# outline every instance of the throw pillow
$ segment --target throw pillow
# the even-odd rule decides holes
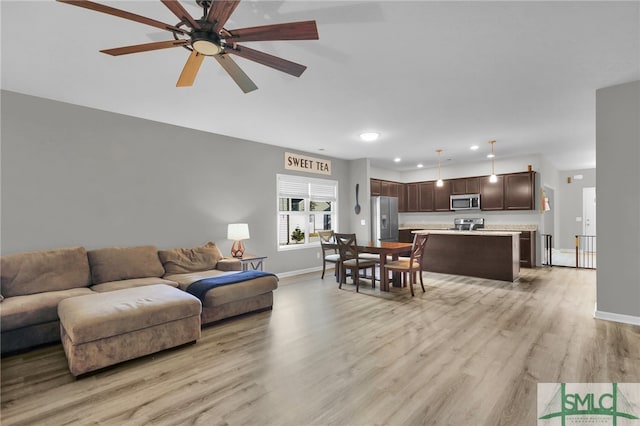
[[[223,257],[218,247],[214,243],[210,242],[204,245],[192,248],[177,248],[169,250],[159,250],[158,254],[162,262],[167,275],[197,272],[215,269],[218,261]]]
[[[156,246],[150,246],[122,247],[114,247],[91,250],[87,252],[91,269],[91,273],[93,284],[129,279],[153,277],[161,277],[165,272],[158,256],[158,252]]]

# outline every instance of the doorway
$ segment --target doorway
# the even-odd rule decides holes
[[[584,187],[583,190],[583,235],[592,236],[596,236],[596,194],[595,187]]]

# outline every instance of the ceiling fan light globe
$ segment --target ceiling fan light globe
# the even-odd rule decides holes
[[[209,56],[213,56],[218,54],[222,51],[221,47],[211,41],[207,40],[196,40],[192,43],[192,47],[199,53],[203,55]]]

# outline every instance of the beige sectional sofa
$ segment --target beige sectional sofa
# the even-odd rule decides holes
[[[211,243],[193,248],[179,248],[168,250],[158,250],[155,246],[117,247],[89,250],[79,247],[13,254],[0,257],[0,312],[1,350],[3,354],[22,350],[42,344],[60,341],[60,324],[57,312],[58,303],[66,298],[143,286],[162,284],[185,290],[192,283],[206,277],[237,273],[241,268],[240,262],[232,258],[224,258],[217,246]],[[240,314],[272,308],[274,291],[277,287],[277,277],[270,275],[212,289],[206,295],[202,305],[202,325]]]

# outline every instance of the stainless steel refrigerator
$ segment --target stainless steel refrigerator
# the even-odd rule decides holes
[[[375,196],[371,198],[371,211],[372,241],[398,241],[399,236],[398,229],[398,201],[397,197],[379,196]]]

